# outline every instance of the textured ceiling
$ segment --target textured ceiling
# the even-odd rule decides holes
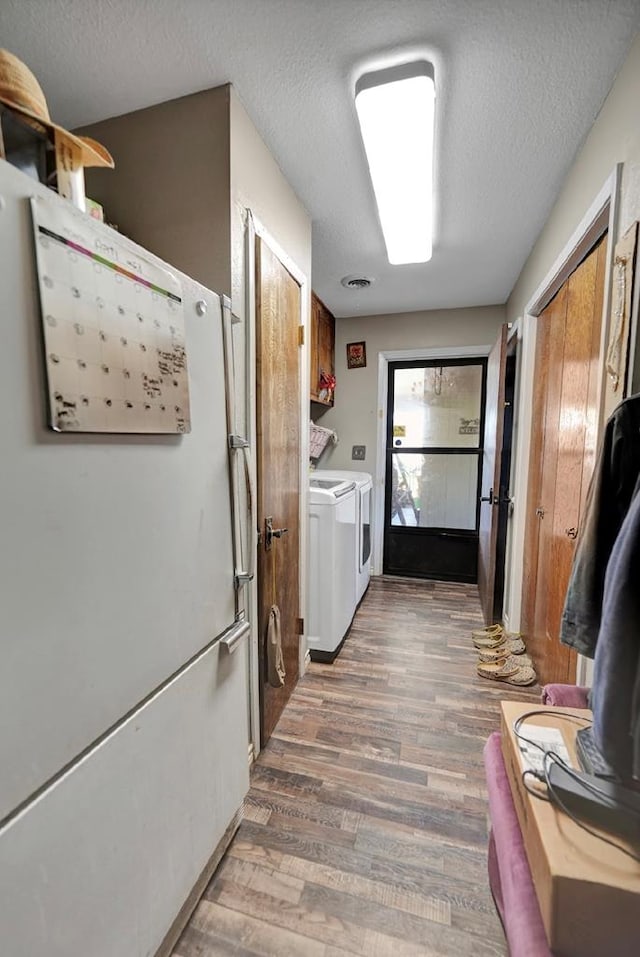
[[[72,128],[231,80],[288,179],[313,218],[313,286],[337,316],[396,312],[504,302],[547,216],[578,149],[593,122],[640,24],[640,0],[181,0],[0,0],[0,44],[22,57],[38,75],[55,119]],[[387,261],[355,117],[352,90],[356,72],[413,51],[426,54],[435,65],[437,94],[436,227],[433,259],[425,265],[390,266]],[[373,276],[375,284],[364,293],[342,289],[339,279],[348,273]]]

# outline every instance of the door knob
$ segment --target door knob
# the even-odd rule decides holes
[[[280,528],[273,528],[273,518],[271,516],[265,518],[265,546],[266,550],[271,549],[273,538],[281,538],[284,534],[288,532],[288,528],[284,527]]]

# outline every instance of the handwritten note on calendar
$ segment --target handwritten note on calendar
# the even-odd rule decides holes
[[[181,433],[190,432],[190,404],[181,285],[172,274],[144,257],[134,254],[117,232],[54,199],[38,197],[31,200],[41,307],[51,427],[58,432]]]

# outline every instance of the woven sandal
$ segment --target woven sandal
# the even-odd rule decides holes
[[[537,680],[535,672],[532,667],[528,666],[524,667],[518,667],[517,659],[511,658],[491,663],[479,663],[477,666],[477,672],[480,676],[488,679],[502,682],[517,686],[524,686],[532,684]],[[512,660],[516,664],[511,664]]]
[[[525,654],[514,655],[506,651],[502,653],[497,653],[494,651],[480,651],[478,655],[478,661],[486,663],[496,662],[502,660],[508,660],[519,667],[531,667],[532,663],[531,658]]]
[[[524,642],[520,639],[515,639],[511,640],[506,640],[499,644],[491,647],[482,646],[477,648],[478,653],[481,661],[489,661],[512,655],[524,656],[526,650]]]
[[[472,630],[471,634],[473,638],[485,639],[494,638],[502,634],[503,632],[502,624],[496,623],[489,626],[484,627],[480,629]]]
[[[476,636],[472,636],[472,643],[478,648],[494,648],[504,643],[506,639],[505,633],[502,631],[492,636],[482,637]]]
[[[511,653],[522,653],[515,649],[521,647],[522,652],[526,649],[518,633],[508,633],[503,631],[496,636],[484,638],[476,637],[472,637],[472,641],[477,648],[486,649],[497,649],[503,644],[513,642]]]
[[[507,659],[499,659],[498,661],[489,663],[479,662],[477,665],[477,671],[480,676],[497,680],[501,680],[516,674],[519,669],[519,665],[507,662]]]

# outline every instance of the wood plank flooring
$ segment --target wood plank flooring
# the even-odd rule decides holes
[[[486,870],[487,809],[482,758],[483,741],[498,725],[498,703],[503,698],[539,701],[539,689],[515,689],[477,677],[469,629],[482,624],[476,586],[381,578],[373,579],[340,655],[333,665],[312,664],[292,696],[269,743],[254,766],[243,823],[174,952],[174,957],[335,957],[352,954],[368,957],[501,957],[508,952],[489,892]]]

